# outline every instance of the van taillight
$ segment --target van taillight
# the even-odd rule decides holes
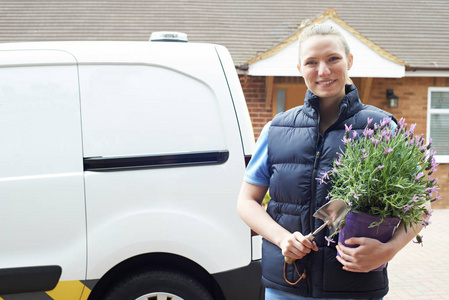
[[[245,166],[247,167],[252,157],[252,155],[245,155]]]

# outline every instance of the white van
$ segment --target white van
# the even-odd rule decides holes
[[[251,236],[250,229],[241,221],[235,209],[246,161],[253,152],[254,140],[250,119],[234,64],[227,50],[219,45],[149,41],[145,42],[55,42],[0,44],[0,233],[2,244],[0,248],[0,299],[118,299],[260,299],[260,238]]]

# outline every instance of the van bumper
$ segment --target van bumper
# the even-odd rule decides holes
[[[251,262],[248,266],[220,273],[213,274],[213,276],[221,288],[226,300],[264,300],[264,290],[261,281],[262,271],[261,264],[261,260],[257,260]]]

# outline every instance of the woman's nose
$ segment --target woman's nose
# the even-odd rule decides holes
[[[328,65],[324,63],[320,63],[319,66],[318,71],[318,75],[321,76],[329,75],[331,72]]]

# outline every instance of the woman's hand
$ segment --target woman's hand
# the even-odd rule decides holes
[[[387,243],[383,243],[375,239],[367,238],[355,238],[355,237],[345,240],[346,245],[360,245],[356,248],[347,247],[340,243],[338,244],[337,249],[340,256],[337,256],[337,260],[343,265],[343,269],[352,272],[368,272],[376,268],[389,261],[403,248],[422,230],[423,226],[421,223],[415,224],[413,227],[406,230],[402,223],[401,223],[394,233],[392,238]],[[425,204],[425,206],[427,211],[431,211],[430,201]],[[422,221],[430,219],[430,215],[423,214]]]
[[[383,264],[386,263],[392,259],[396,253],[390,246],[388,243],[383,243],[375,239],[369,238],[351,238],[345,241],[346,245],[360,245],[355,248],[346,247],[340,242],[336,248],[340,256],[337,256],[337,260],[342,264],[344,270],[354,272],[368,272],[377,268]]]
[[[267,191],[268,187],[253,185],[244,181],[241,189],[237,208],[241,217],[253,230],[272,243],[280,247],[284,256],[295,259],[300,259],[312,250],[317,251],[318,249],[315,243],[312,243],[299,232],[292,233],[285,229],[272,219],[261,205],[263,198]]]
[[[280,243],[280,247],[284,256],[295,259],[302,259],[306,255],[312,251],[318,251],[318,248],[315,242],[311,242],[304,236],[299,232],[295,232],[292,234],[288,235],[283,239],[282,239]]]

